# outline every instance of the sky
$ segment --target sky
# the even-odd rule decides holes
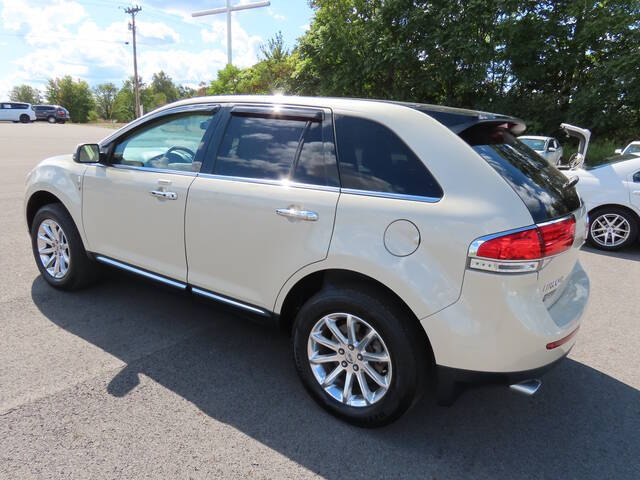
[[[132,4],[128,0],[0,0],[0,101],[5,99],[14,85],[26,83],[43,90],[48,78],[68,75],[85,80],[92,86],[111,81],[119,87],[126,78],[133,75],[133,54],[128,24],[131,17],[122,10]],[[203,81],[208,83],[227,62],[226,45],[226,14],[193,18],[194,11],[225,6],[226,0],[141,0],[136,2],[143,9],[136,17],[139,76],[149,82],[153,73],[163,70],[177,83],[194,87]],[[240,67],[250,66],[257,61],[260,46],[280,30],[287,46],[291,48],[308,27],[313,13],[306,0],[271,0],[271,7],[239,11],[232,14],[233,64]],[[252,3],[257,0],[231,0],[232,5]]]

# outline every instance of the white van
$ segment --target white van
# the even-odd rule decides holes
[[[19,102],[2,102],[0,105],[0,121],[12,121],[15,123],[19,122],[24,123],[28,123],[36,120],[36,115],[31,104]]]

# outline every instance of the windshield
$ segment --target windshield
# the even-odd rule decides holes
[[[580,207],[580,200],[575,187],[567,187],[568,179],[557,169],[516,138],[506,129],[490,125],[477,125],[460,134],[462,138],[505,179],[526,205],[530,212],[535,223],[539,223],[569,214]]]
[[[632,144],[627,147],[623,153],[624,154],[636,154],[640,153],[640,144]]]
[[[545,142],[546,141],[541,139],[523,138],[519,138],[519,140],[530,148],[534,150],[536,150],[540,151],[544,150]]]

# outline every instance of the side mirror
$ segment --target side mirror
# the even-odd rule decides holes
[[[548,150],[548,152],[556,152],[556,148],[552,147],[549,147]]]
[[[78,163],[96,163],[100,162],[101,158],[99,146],[98,144],[82,144],[77,147],[76,152],[73,157],[74,161]]]
[[[622,154],[622,149],[618,148],[617,150],[616,148],[614,153],[617,154]]]

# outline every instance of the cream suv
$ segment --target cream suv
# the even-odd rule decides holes
[[[487,381],[503,383],[530,395],[540,386],[538,375],[569,353],[589,296],[589,282],[577,258],[587,230],[586,214],[572,182],[515,138],[526,128],[520,120],[500,115],[419,104],[323,98],[229,96],[191,99],[163,107],[113,133],[98,145],[80,145],[75,154],[45,159],[28,175],[25,208],[35,259],[43,277],[54,287],[71,291],[92,281],[98,262],[219,302],[264,321],[276,323],[291,332],[295,365],[304,385],[320,405],[349,422],[375,427],[394,420],[412,405],[425,385],[434,386],[440,404],[450,404],[464,385]]]

